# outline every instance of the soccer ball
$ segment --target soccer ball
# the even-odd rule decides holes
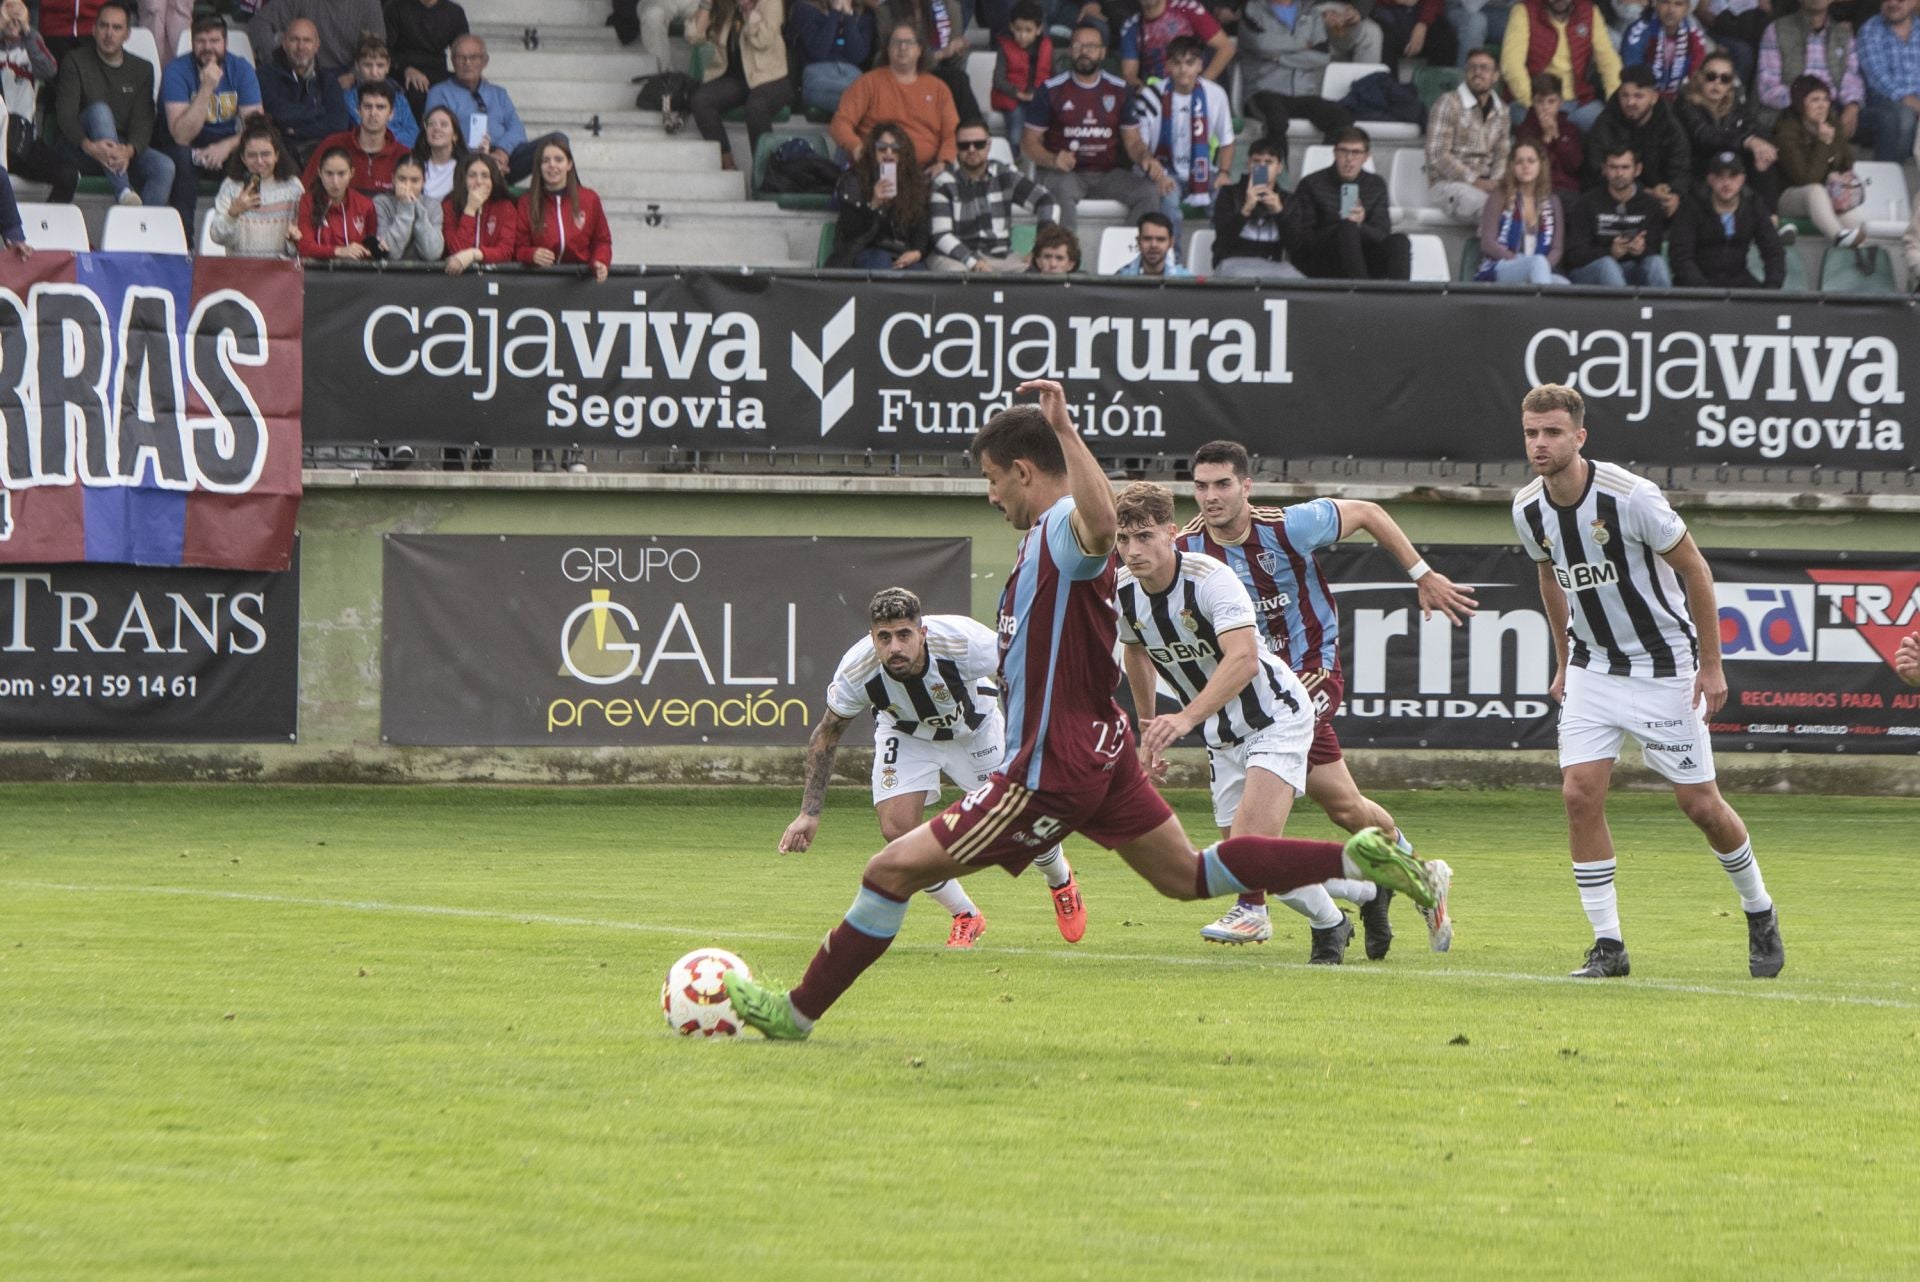
[[[687,954],[673,964],[662,986],[662,1007],[667,1025],[682,1036],[731,1037],[738,1035],[741,1025],[732,1008],[723,983],[723,976],[731,970],[750,980],[751,973],[745,962],[734,954],[717,948],[704,948]]]

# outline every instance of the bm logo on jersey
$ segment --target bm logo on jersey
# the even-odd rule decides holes
[[[1205,660],[1219,658],[1219,653],[1211,644],[1203,641],[1173,643],[1168,646],[1149,646],[1146,651],[1155,660],[1161,663],[1173,663]]]
[[[1618,582],[1618,568],[1611,562],[1580,562],[1564,567],[1555,565],[1555,577],[1562,589],[1569,591],[1585,591]]]

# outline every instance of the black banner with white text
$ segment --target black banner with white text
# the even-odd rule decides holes
[[[242,571],[124,566],[109,564],[0,565],[0,740],[244,743],[293,741],[297,730],[300,593],[298,536],[286,571]]]
[[[598,286],[571,274],[458,277],[430,274],[310,273],[306,287],[305,439],[310,443],[384,441],[534,447],[676,446],[688,450],[961,451],[1024,377],[1062,379],[1083,435],[1100,454],[1183,453],[1225,434],[1265,456],[1519,461],[1518,401],[1534,383],[1568,382],[1589,398],[1589,426],[1605,456],[1666,465],[1814,464],[1896,470],[1920,464],[1906,382],[1920,348],[1920,313],[1908,299],[1563,291],[1535,296],[1487,287],[1325,288],[908,275],[879,279],[690,271],[617,276]]]

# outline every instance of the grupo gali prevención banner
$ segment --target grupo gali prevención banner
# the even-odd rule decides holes
[[[147,565],[284,571],[290,562],[301,487],[302,271],[294,264],[147,254],[41,252],[23,263],[7,255],[0,263],[0,563],[118,562]]]
[[[1384,287],[1123,282],[911,274],[882,278],[683,271],[621,275],[599,285],[570,274],[465,276],[337,271],[309,276],[307,435],[313,442],[406,441],[503,446],[675,446],[689,450],[961,451],[1024,377],[1061,379],[1087,440],[1106,455],[1181,453],[1226,434],[1264,455],[1491,461],[1521,459],[1517,404],[1536,382],[1567,382],[1586,394],[1597,449],[1644,464],[1813,464],[1895,470],[1915,465],[1911,367],[1920,359],[1920,315],[1906,298],[1573,290],[1521,293],[1488,286]]]

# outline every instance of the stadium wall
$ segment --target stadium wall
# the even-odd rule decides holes
[[[1016,536],[985,502],[982,482],[945,479],[613,475],[573,476],[370,473],[309,471],[301,511],[299,738],[291,744],[219,745],[56,743],[0,745],[0,778],[316,782],[497,782],[611,784],[798,781],[800,750],[449,748],[393,747],[380,740],[382,541],[389,534],[966,536],[973,541],[972,609],[977,618],[991,617]],[[1753,495],[1716,494],[1707,507],[1678,502],[1703,546],[1910,553],[1920,545],[1920,502],[1901,496]],[[1723,753],[1722,776],[1747,789],[1920,794],[1920,757]],[[1554,786],[1558,777],[1548,753],[1432,751],[1354,753],[1356,768],[1373,786]],[[1418,544],[1512,543],[1504,492],[1410,490],[1371,485],[1346,487],[1343,496],[1381,500]],[[851,735],[837,774],[847,783],[865,783],[868,757]],[[1267,485],[1256,496],[1270,502],[1307,497],[1300,487]],[[1204,762],[1195,754],[1180,782],[1204,785]],[[1646,785],[1653,779],[1634,765],[1622,777]]]

